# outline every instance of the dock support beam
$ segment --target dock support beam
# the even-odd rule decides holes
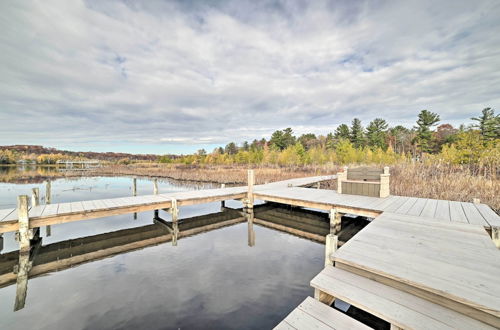
[[[45,204],[51,204],[51,182],[49,181],[46,182],[45,200]],[[51,236],[51,227],[52,226],[48,225],[44,228],[46,229],[46,236],[49,237]]]
[[[380,193],[379,197],[382,198],[388,197],[390,194],[390,178],[389,167],[384,167],[384,172],[380,176]]]
[[[328,266],[333,266],[333,262],[332,255],[337,249],[338,245],[338,238],[336,235],[328,234],[327,236],[326,234],[325,249],[325,267]]]
[[[342,214],[337,211],[337,209],[333,208],[330,211],[329,215],[330,223],[330,234],[335,235],[339,233],[341,229],[341,220]]]
[[[177,242],[179,230],[178,225],[178,215],[179,211],[178,208],[177,199],[173,198],[172,198],[171,202],[171,206],[170,210],[172,218],[172,225],[173,229],[172,238],[172,246],[177,246]]]

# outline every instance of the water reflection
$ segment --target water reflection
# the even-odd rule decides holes
[[[176,242],[181,238],[196,235],[247,221],[247,230],[248,246],[255,246],[255,232],[254,227],[255,213],[259,218],[256,222],[281,231],[292,232],[296,235],[309,239],[314,239],[315,235],[324,237],[329,231],[328,218],[322,213],[306,211],[301,209],[291,210],[279,205],[265,204],[254,208],[236,209],[224,207],[222,212],[182,219],[174,223],[159,217],[157,212],[153,213],[153,224],[94,235],[44,245],[37,229],[31,245],[33,247],[30,253],[22,253],[18,251],[14,251],[0,255],[0,288],[16,283],[16,291],[14,311],[24,308],[27,294],[28,280],[48,273],[60,271],[78,265],[168,242]],[[307,225],[302,224],[306,221]]]

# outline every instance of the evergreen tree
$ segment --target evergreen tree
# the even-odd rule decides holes
[[[386,151],[387,147],[386,139],[387,135],[386,131],[388,127],[387,122],[383,119],[377,118],[370,122],[367,128],[367,135],[366,133],[368,143],[371,147],[376,148],[380,148]]]
[[[244,141],[242,145],[242,149],[245,151],[248,151],[250,147],[249,148],[249,143],[246,141]]]
[[[478,117],[470,118],[473,120],[479,122],[473,126],[479,128],[481,134],[484,139],[493,139],[500,138],[500,115],[495,115],[494,110],[488,107],[482,110],[482,115]]]
[[[361,122],[358,118],[354,118],[352,122],[351,128],[350,131],[350,140],[351,142],[356,148],[363,147],[365,143],[365,138],[364,129],[361,124]]]
[[[335,145],[334,136],[331,132],[327,134],[326,139],[326,148],[329,149],[334,149]]]
[[[336,129],[334,135],[335,139],[339,140],[340,139],[350,139],[350,131],[348,125],[344,124],[340,124]]]
[[[293,132],[291,128],[287,128],[283,130],[278,130],[273,133],[270,140],[270,143],[273,148],[277,150],[283,150],[287,148],[287,147],[295,144],[295,137],[293,136]]]
[[[227,154],[232,155],[236,154],[238,151],[238,149],[235,143],[234,142],[230,142],[230,143],[226,145],[224,152]]]
[[[440,118],[438,114],[431,112],[427,110],[423,110],[418,114],[417,126],[416,128],[417,132],[416,141],[419,147],[421,152],[428,152],[432,151],[432,136],[431,127],[436,125],[440,120]]]

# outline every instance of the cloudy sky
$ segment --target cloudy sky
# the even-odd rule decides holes
[[[217,145],[267,137],[276,129],[292,127],[298,134],[308,132],[326,134],[341,123],[349,123],[353,117],[360,117],[365,125],[375,117],[384,117],[392,124],[413,125],[420,110],[427,109],[440,114],[443,122],[455,124],[466,123],[488,105],[498,110],[500,96],[500,1],[495,1],[208,1],[56,1],[2,0],[0,5],[0,144],[37,144],[75,150],[120,151],[139,153],[171,153],[190,152],[203,147],[210,150]]]

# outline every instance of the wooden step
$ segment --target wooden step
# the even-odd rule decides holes
[[[483,227],[469,224],[437,222],[427,219],[388,213],[384,213],[363,229],[346,244],[336,251],[333,257],[336,267],[368,278],[443,306],[496,327],[500,329],[500,283],[497,278],[500,273],[500,254]]]
[[[280,329],[278,330],[289,329],[330,329],[371,329],[371,328],[348,316],[310,297],[308,297],[295,309],[280,323],[273,329]]]
[[[332,266],[328,266],[311,281],[311,286],[321,292],[322,296],[327,295],[337,298],[380,318],[390,323],[394,326],[406,329],[496,329],[477,320],[437,304],[375,281]]]

